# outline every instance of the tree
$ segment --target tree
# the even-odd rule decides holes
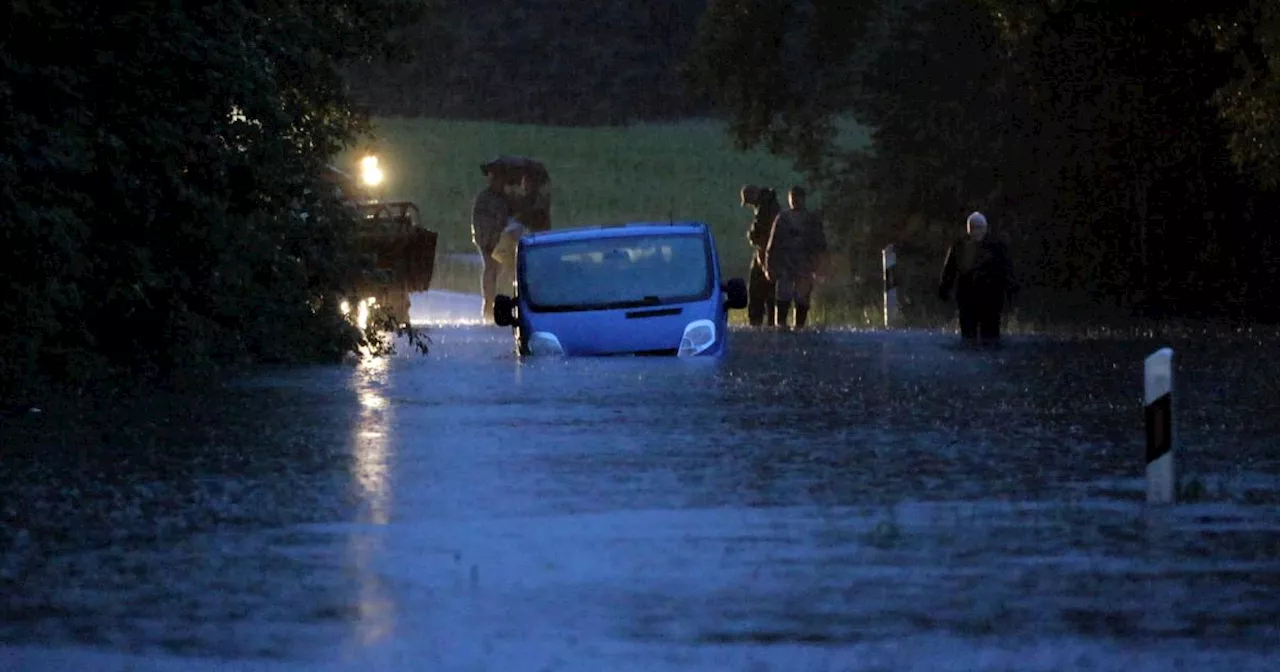
[[[882,6],[882,0],[814,0],[806,3],[789,0],[711,0],[700,24],[699,36],[687,59],[686,77],[693,94],[706,94],[729,115],[730,131],[739,147],[746,149],[764,144],[774,153],[794,156],[800,169],[821,172],[835,138],[837,117],[851,110],[851,97],[857,89],[858,57],[867,53],[858,49]]]
[[[115,369],[147,373],[235,362],[335,357],[358,342],[334,311],[324,307],[356,261],[349,251],[350,218],[318,180],[325,162],[367,129],[367,121],[353,110],[338,72],[343,63],[377,58],[395,46],[386,39],[390,27],[422,9],[412,0],[330,1],[249,0],[211,4],[146,1],[116,5],[72,0],[58,3],[11,2],[2,18],[0,64],[0,227],[6,241],[0,256],[11,289],[0,301],[0,357],[4,382],[12,392],[40,374],[78,381]]]
[[[422,47],[414,59],[397,68],[357,67],[348,72],[353,91],[363,103],[380,114],[564,125],[624,124],[636,120],[677,120],[705,112],[705,107],[681,96],[677,67],[694,34],[705,0],[650,0],[646,2],[584,2],[573,0],[440,0],[428,19],[406,29]]]
[[[1229,146],[1236,165],[1255,174],[1261,184],[1271,188],[1280,187],[1280,120],[1274,112],[1280,104],[1280,4],[1266,0],[1237,0],[1227,4],[1200,23],[1201,28],[1213,37],[1220,50],[1233,56],[1235,76],[1217,91],[1214,100],[1232,129]]]
[[[1258,221],[1273,203],[1229,178],[1228,129],[1209,103],[1232,77],[1229,61],[1199,26],[1229,10],[1207,3],[1154,4],[1137,0],[929,0],[852,4],[857,17],[847,34],[820,39],[805,18],[821,11],[824,2],[753,1],[711,3],[702,29],[705,45],[693,55],[693,85],[712,94],[732,120],[732,132],[743,146],[766,142],[774,151],[794,157],[835,202],[854,247],[863,246],[861,276],[874,276],[876,261],[872,252],[887,242],[914,242],[922,251],[939,248],[951,234],[938,221],[955,227],[969,209],[983,209],[1025,251],[1022,267],[1035,269],[1039,286],[1148,306],[1157,294],[1165,304],[1218,309],[1225,292],[1236,301],[1266,285],[1226,271],[1228,259],[1253,258],[1271,239],[1249,226],[1224,230],[1204,222]],[[1270,117],[1256,112],[1269,93],[1261,82],[1239,101],[1234,125],[1238,164],[1251,155],[1240,151],[1241,124],[1247,120],[1259,139],[1269,129]],[[871,148],[852,152],[832,141],[829,121],[845,114],[870,127]],[[1254,17],[1252,40],[1265,44],[1258,31],[1268,25]],[[1268,159],[1260,148],[1250,156],[1259,167]],[[1235,2],[1265,16],[1258,3]],[[1251,62],[1266,61],[1259,46]]]

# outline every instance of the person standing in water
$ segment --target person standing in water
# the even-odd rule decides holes
[[[766,250],[765,263],[768,277],[776,283],[775,305],[776,327],[787,328],[791,306],[795,305],[795,328],[799,330],[805,327],[815,280],[820,273],[827,250],[827,241],[822,220],[816,213],[807,209],[805,204],[806,192],[802,186],[793,186],[788,194],[790,208],[778,215],[774,222]]]
[[[1012,270],[1007,246],[990,234],[987,220],[981,212],[972,212],[966,220],[967,235],[950,246],[944,262],[938,289],[939,298],[948,302],[954,289],[962,338],[964,343],[995,345],[1000,343],[1000,328],[1006,298],[1013,288]]]
[[[501,172],[486,165],[481,167],[488,184],[474,198],[472,210],[472,239],[481,255],[483,267],[481,285],[483,298],[482,319],[488,322],[492,321],[498,279],[503,269],[503,264],[492,255],[511,217],[511,210],[504,190],[506,185]]]
[[[748,185],[741,188],[741,205],[753,207],[753,218],[746,235],[753,250],[748,282],[748,321],[751,326],[773,326],[775,322],[775,285],[767,277],[764,261],[773,224],[781,209],[775,192],[772,188]]]

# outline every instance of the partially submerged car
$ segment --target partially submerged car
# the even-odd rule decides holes
[[[514,327],[518,353],[525,355],[597,356],[611,355],[719,356],[725,352],[729,309],[744,309],[747,303],[746,283],[739,278],[722,283],[717,251],[709,227],[699,222],[643,223],[581,228],[527,234],[521,238],[516,259],[516,296],[496,296],[494,318],[497,325]]]

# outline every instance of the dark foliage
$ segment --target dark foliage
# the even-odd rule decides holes
[[[1280,204],[1270,186],[1280,183],[1272,149],[1276,129],[1270,115],[1256,113],[1280,103],[1273,71],[1280,53],[1267,38],[1280,33],[1280,13],[1261,1],[1158,3],[1140,1],[902,0],[834,1],[741,0],[711,3],[693,61],[694,85],[715,97],[734,119],[733,132],[744,147],[762,143],[794,158],[826,188],[828,209],[843,226],[853,262],[864,278],[877,275],[880,246],[893,242],[926,262],[916,276],[931,270],[971,209],[982,209],[1012,246],[1024,279],[1035,287],[1164,315],[1237,314],[1266,319],[1276,317],[1273,219]],[[838,115],[848,115],[874,129],[870,150],[850,150],[834,144],[831,123]],[[820,32],[824,10],[849,14],[848,30],[835,38]],[[922,278],[906,289],[922,301],[931,283]]]
[[[339,64],[375,58],[386,46],[387,25],[401,17],[415,17],[418,3],[407,0],[360,2],[271,0],[207,3],[134,2],[117,5],[71,0],[55,3],[15,2],[0,11],[0,72],[0,264],[8,288],[0,302],[0,395],[29,389],[37,381],[83,384],[116,373],[123,377],[206,371],[234,363],[335,359],[365,340],[337,312],[335,291],[357,261],[349,250],[352,217],[318,181],[324,163],[366,128],[344,91]]]
[[[396,67],[352,67],[348,72],[354,95],[374,114],[566,125],[605,125],[681,118],[707,112],[707,105],[685,96],[678,69],[696,31],[698,19],[706,3],[702,0],[654,0],[643,2],[586,2],[571,0],[438,0],[425,20],[405,23],[396,31],[418,54]]]

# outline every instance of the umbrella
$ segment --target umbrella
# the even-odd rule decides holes
[[[480,165],[482,174],[487,175],[491,172],[495,172],[507,179],[527,176],[536,182],[549,182],[549,174],[545,166],[540,162],[527,157],[515,155],[501,155]]]

